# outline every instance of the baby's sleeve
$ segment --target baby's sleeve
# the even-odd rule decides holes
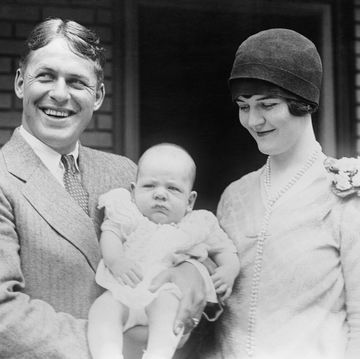
[[[212,212],[205,210],[196,210],[191,213],[191,221],[195,226],[196,228],[201,229],[202,234],[201,239],[206,246],[209,255],[213,255],[219,253],[226,252],[237,253],[236,248],[232,241],[225,232],[221,228],[216,217]]]
[[[104,208],[104,220],[101,226],[101,230],[104,231],[108,230],[113,232],[118,236],[123,239],[133,231],[134,231],[138,224],[141,214],[135,204],[132,202],[130,192],[123,188],[118,188],[109,191],[99,197],[98,206],[99,209]]]
[[[208,232],[207,231],[206,241],[209,247],[209,255],[213,255],[219,253],[226,252],[237,253],[237,250],[233,242],[225,232],[220,226],[217,217],[212,213],[206,210],[206,217]]]

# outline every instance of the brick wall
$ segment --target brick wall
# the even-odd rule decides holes
[[[22,104],[15,95],[13,88],[14,77],[17,66],[20,50],[23,42],[34,25],[48,17],[58,17],[72,19],[97,31],[106,47],[107,64],[105,70],[106,98],[101,108],[94,116],[87,131],[83,135],[81,139],[83,144],[113,152],[112,99],[112,42],[113,38],[112,27],[112,0],[2,0],[0,4],[0,146],[8,140],[14,128],[20,124]]]
[[[114,125],[112,121],[112,107],[113,103],[112,84],[112,67],[113,53],[112,49],[113,35],[113,2],[118,0],[0,0],[0,146],[8,140],[14,128],[20,124],[21,103],[16,97],[13,90],[13,82],[21,45],[29,32],[35,24],[50,16],[57,16],[76,20],[83,24],[96,30],[100,35],[107,49],[107,63],[105,71],[106,98],[102,107],[94,116],[87,131],[83,135],[81,140],[84,144],[109,151],[114,151]],[[357,137],[357,152],[360,156],[360,0],[353,0],[355,17],[354,21],[356,73],[354,75],[356,103],[356,111]]]

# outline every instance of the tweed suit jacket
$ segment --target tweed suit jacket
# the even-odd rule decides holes
[[[89,194],[89,216],[79,207],[48,170],[16,129],[11,139],[0,151],[0,359],[11,359],[86,359],[90,358],[86,340],[86,320],[90,306],[95,299],[102,291],[94,282],[94,275],[100,256],[98,241],[103,213],[96,208],[99,195],[115,187],[129,187],[130,182],[134,180],[136,167],[133,162],[123,157],[98,151],[81,146],[79,152],[79,164],[83,183]]]

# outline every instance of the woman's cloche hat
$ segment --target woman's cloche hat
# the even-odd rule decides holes
[[[260,80],[279,87],[312,103],[319,104],[320,91],[322,76],[322,63],[318,52],[314,44],[309,39],[298,33],[292,30],[279,28],[262,31],[247,38],[239,47],[236,53],[229,81],[233,101],[240,95],[245,95],[249,87],[249,79]]]

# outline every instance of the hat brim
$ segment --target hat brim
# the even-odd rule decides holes
[[[277,86],[285,91],[297,96],[310,102],[318,104],[319,103],[320,91],[315,85],[285,70],[262,64],[246,63],[235,63],[229,80],[230,84],[237,81],[239,84],[245,80],[260,80],[271,84]],[[236,93],[232,91],[232,95],[233,101]],[[239,96],[238,94],[235,98]]]

